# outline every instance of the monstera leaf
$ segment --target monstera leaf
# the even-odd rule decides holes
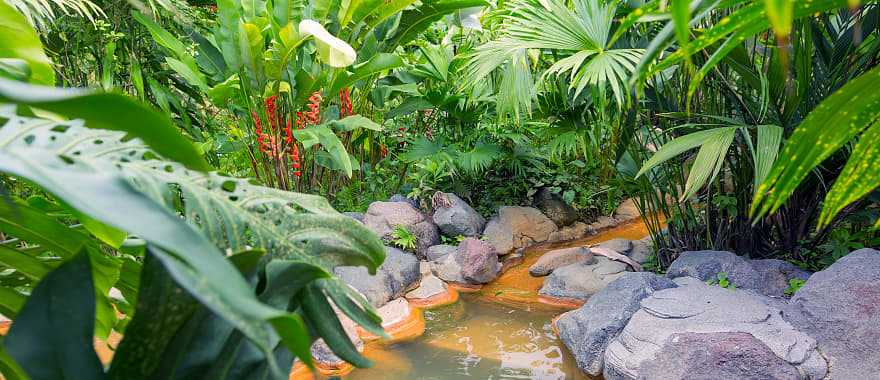
[[[322,197],[281,191],[255,185],[247,180],[191,170],[178,163],[165,160],[139,139],[131,139],[122,132],[84,127],[78,120],[59,122],[16,115],[8,106],[0,114],[5,123],[0,128],[0,171],[23,178],[38,185],[77,211],[108,225],[135,235],[153,245],[150,253],[159,260],[176,282],[212,312],[237,329],[269,363],[274,363],[273,352],[279,341],[299,355],[303,354],[302,341],[294,338],[305,336],[305,325],[314,324],[307,319],[319,315],[322,319],[335,320],[336,316],[319,307],[320,314],[308,313],[304,322],[284,307],[268,305],[258,300],[253,289],[225,258],[221,251],[236,252],[256,247],[267,251],[267,260],[290,260],[328,273],[335,265],[366,265],[372,273],[384,258],[384,248],[374,234],[358,223],[337,213]],[[340,308],[369,330],[382,334],[379,319],[363,299],[338,281],[321,281],[310,285],[310,294],[299,302],[311,302],[317,292],[333,298],[337,305],[348,300],[348,307]],[[340,350],[341,358],[362,365],[369,363],[347,350]],[[274,367],[273,374],[282,372]]]

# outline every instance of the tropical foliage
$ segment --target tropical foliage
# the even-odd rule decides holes
[[[848,0],[776,1],[460,0],[192,1],[0,0],[0,292],[0,313],[14,321],[0,352],[0,370],[6,378],[199,378],[286,377],[295,358],[311,367],[310,345],[321,337],[340,358],[359,366],[369,365],[342,331],[337,310],[376,335],[383,334],[378,317],[362,296],[331,275],[337,265],[361,265],[373,272],[384,261],[385,247],[365,226],[335,211],[364,211],[369,203],[399,194],[415,199],[429,212],[435,191],[455,192],[487,217],[501,205],[528,205],[542,188],[575,207],[585,223],[613,212],[623,198],[634,198],[655,240],[654,268],[661,271],[684,250],[723,249],[758,257],[782,258],[816,271],[855,248],[877,245],[880,238],[880,91],[880,3]],[[101,363],[90,348],[93,336],[102,340],[122,333],[111,363]],[[412,251],[418,237],[403,226],[394,226],[390,244]]]

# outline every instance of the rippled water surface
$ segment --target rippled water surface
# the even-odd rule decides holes
[[[520,309],[481,299],[479,294],[463,294],[458,303],[425,312],[426,324],[426,333],[413,341],[388,346],[370,345],[364,353],[375,362],[374,368],[357,370],[344,377],[348,379],[459,379],[463,378],[486,379],[577,379],[582,378],[573,359],[565,350],[551,329],[550,321],[559,313],[541,307]]]

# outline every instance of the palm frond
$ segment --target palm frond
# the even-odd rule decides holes
[[[98,19],[106,16],[103,10],[93,2],[89,0],[3,0],[20,12],[28,21],[32,25],[38,29],[45,29],[47,25],[60,15],[72,15],[85,18],[92,22]]]

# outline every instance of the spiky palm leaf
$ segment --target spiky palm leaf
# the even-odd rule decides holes
[[[587,86],[604,87],[610,85],[619,106],[626,102],[625,82],[634,70],[643,53],[642,49],[614,49],[615,38],[610,36],[616,8],[615,3],[598,0],[577,0],[573,2],[573,10],[560,0],[514,0],[508,6],[509,12],[506,16],[498,38],[477,48],[469,57],[465,70],[465,86],[476,86],[495,70],[504,67],[506,76],[511,74],[511,67],[521,66],[527,51],[548,49],[571,55],[555,63],[543,75],[558,75],[569,74],[569,86],[576,98]],[[508,98],[498,98],[499,114],[511,109],[514,115],[530,112],[530,104],[534,91],[523,91],[524,85],[499,88],[499,93],[506,93]],[[524,67],[527,73],[530,67],[527,63]]]
[[[93,22],[97,19],[105,16],[104,11],[97,5],[89,0],[3,0],[8,4],[14,7],[27,19],[30,24],[39,29],[43,29],[59,15],[73,15],[85,18]]]

